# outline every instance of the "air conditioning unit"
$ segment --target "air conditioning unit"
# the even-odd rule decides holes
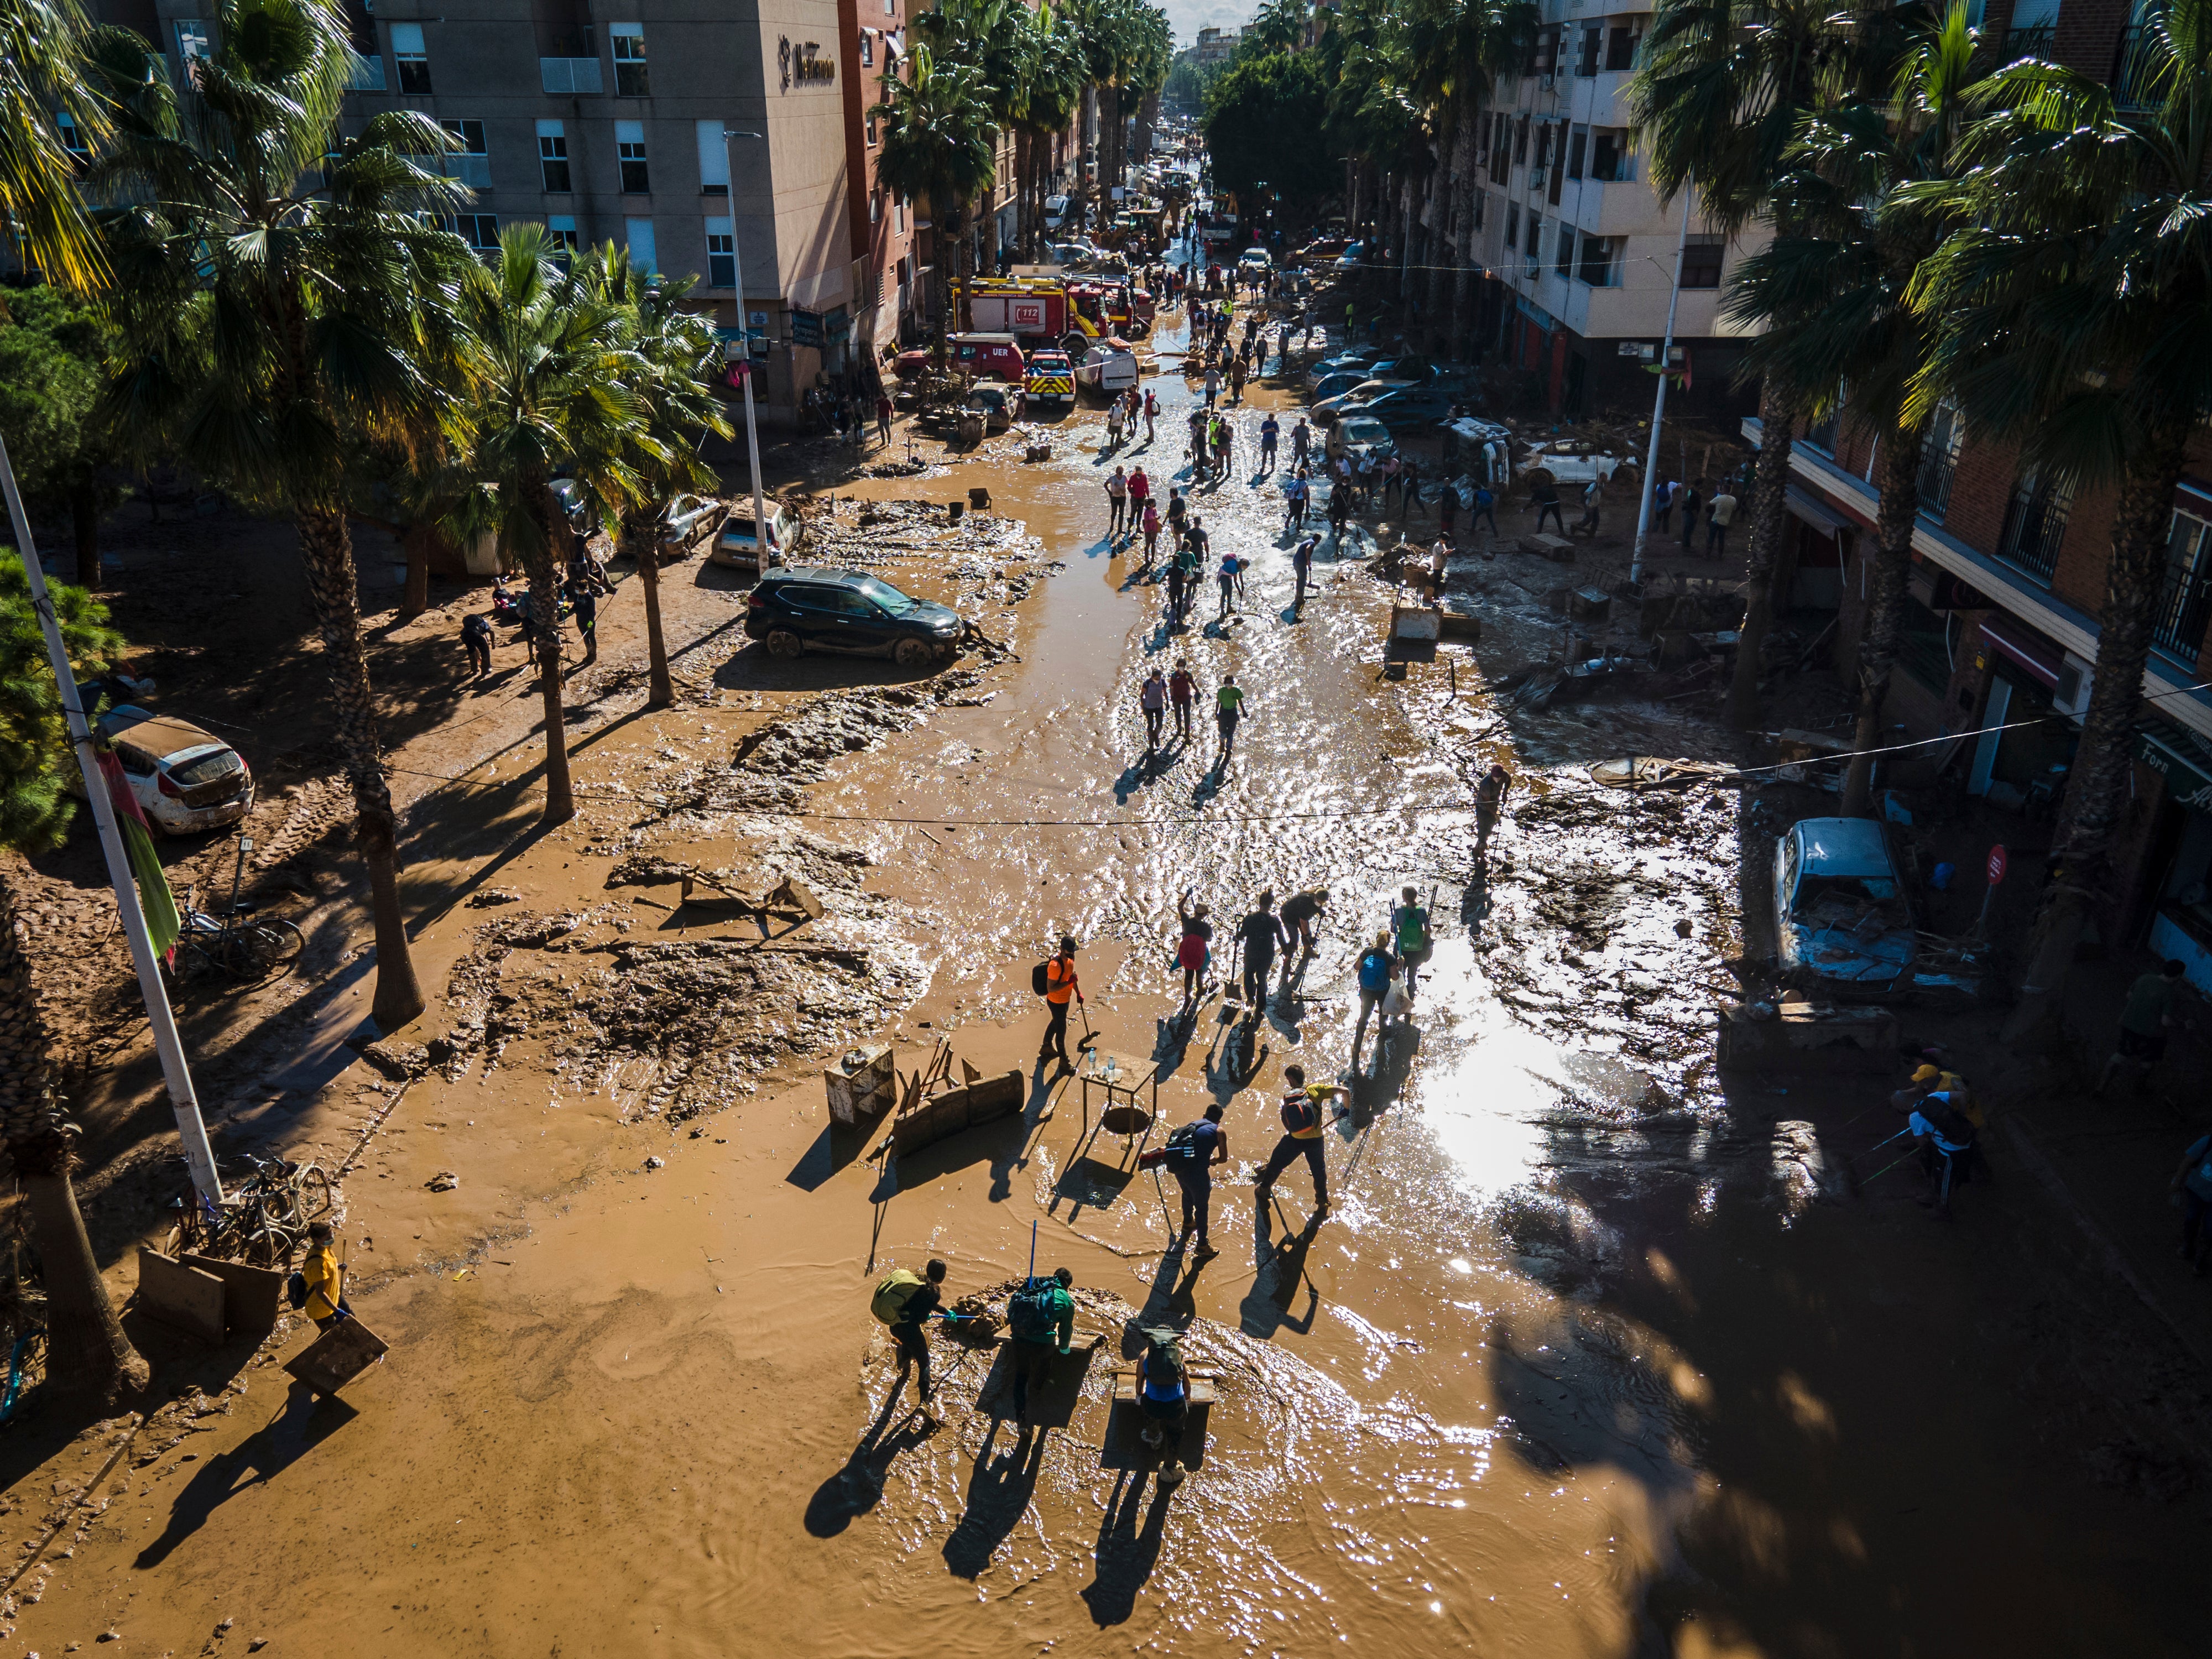
[[[1546,73],[1538,76],[1540,89],[1549,92],[1554,88],[1557,76],[1554,73]]]
[[[2052,696],[2053,706],[2056,711],[2078,721],[2085,716],[2090,698],[2094,665],[2068,651],[2065,655]]]
[[[1540,190],[1547,185],[1549,168],[1543,167],[1536,167],[1530,169],[1528,179],[1529,187],[1533,190]]]

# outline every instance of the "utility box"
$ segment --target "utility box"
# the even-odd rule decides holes
[[[848,1126],[876,1117],[894,1102],[896,1073],[892,1048],[887,1044],[872,1044],[850,1049],[836,1065],[823,1070],[829,1112],[834,1122]]]
[[[1608,617],[1612,596],[1602,589],[1594,586],[1586,586],[1569,590],[1566,603],[1568,613],[1573,617],[1592,620],[1602,620]]]

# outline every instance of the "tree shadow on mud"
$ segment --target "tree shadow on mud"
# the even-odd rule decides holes
[[[934,1425],[914,1407],[893,1423],[893,1415],[901,1391],[894,1387],[876,1419],[844,1464],[818,1487],[807,1504],[804,1517],[805,1530],[817,1539],[833,1538],[845,1531],[854,1520],[872,1510],[883,1497],[889,1469],[898,1455],[923,1443],[934,1431]]]
[[[943,1546],[942,1554],[949,1571],[956,1577],[972,1581],[980,1576],[1026,1511],[1040,1474],[1049,1437],[1042,1429],[1019,1430],[1004,1455],[994,1461],[991,1449],[1003,1419],[994,1418],[974,1461],[964,1514]]]
[[[204,1525],[222,1504],[254,1485],[269,1483],[359,1414],[353,1407],[336,1396],[319,1396],[304,1383],[294,1382],[279,1416],[232,1450],[214,1455],[176,1495],[163,1533],[141,1550],[133,1565],[140,1571],[157,1566]]]
[[[1080,1593],[1096,1624],[1102,1629],[1125,1623],[1133,1614],[1137,1596],[1154,1571],[1164,1541],[1167,1512],[1174,1487],[1153,1481],[1150,1505],[1144,1503],[1149,1470],[1137,1469],[1119,1471],[1095,1544],[1095,1580]]]

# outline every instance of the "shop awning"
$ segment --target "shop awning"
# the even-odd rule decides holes
[[[2195,811],[2212,814],[2212,761],[2189,739],[2158,721],[2145,721],[2136,727],[2136,757],[2162,775],[2168,793],[2177,803]]]
[[[1786,489],[1786,505],[1790,512],[1819,533],[1832,537],[1850,526],[1848,521],[1838,517],[1808,492],[1792,483]]]
[[[1984,619],[1979,629],[1993,648],[2023,668],[2044,684],[2056,689],[2063,665],[2063,652],[2035,638],[2023,627],[2007,628]]]

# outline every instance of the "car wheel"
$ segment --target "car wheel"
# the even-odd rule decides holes
[[[931,643],[917,637],[906,637],[898,641],[894,647],[893,657],[897,665],[908,671],[927,665],[934,653]]]
[[[796,659],[803,654],[803,642],[796,634],[786,629],[776,629],[769,633],[765,641],[766,648],[771,656],[784,659]]]

